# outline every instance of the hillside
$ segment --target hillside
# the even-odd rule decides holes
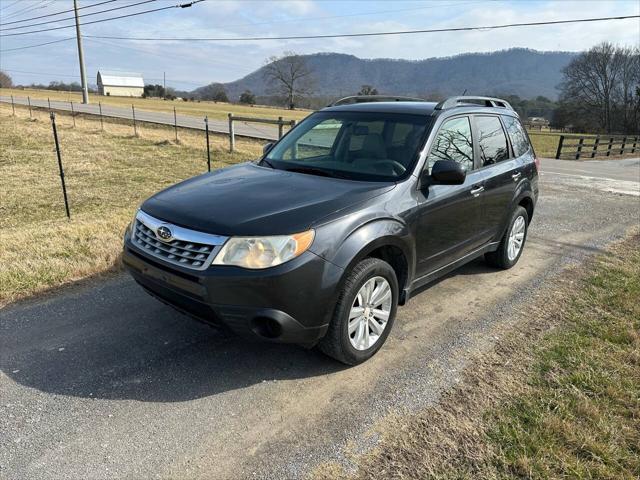
[[[468,94],[511,94],[526,98],[534,98],[541,95],[554,99],[558,97],[556,87],[561,81],[561,70],[576,54],[569,52],[542,52],[526,49],[510,49],[496,52],[464,54],[452,57],[432,58],[416,61],[393,59],[361,59],[352,55],[332,53],[320,53],[304,56],[314,73],[315,83],[315,96],[338,96],[356,93],[362,84],[374,85],[381,93],[403,95],[430,96],[460,94],[466,89]],[[241,79],[225,84],[230,99],[237,99],[246,88],[259,96],[270,94],[263,78],[263,67]],[[203,87],[192,92],[197,96],[207,87]]]

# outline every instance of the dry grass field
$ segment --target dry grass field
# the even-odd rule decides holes
[[[306,110],[289,110],[263,106],[254,106],[217,102],[203,101],[199,102],[169,101],[153,98],[137,98],[101,96],[90,94],[90,102],[96,104],[100,102],[104,105],[110,105],[124,107],[129,107],[133,104],[138,109],[166,112],[173,112],[174,106],[179,114],[196,116],[201,118],[207,115],[212,119],[226,119],[229,113],[245,116],[276,119],[281,116],[285,119],[298,121],[307,116],[312,111]],[[82,97],[80,92],[70,92],[46,90],[24,89],[14,89],[0,88],[0,95],[26,97],[77,102],[81,103]]]
[[[238,115],[276,119],[281,116],[286,119],[294,119],[298,121],[310,114],[311,110],[289,110],[257,105],[252,107],[245,105],[205,101],[201,102],[167,101],[159,99],[152,99],[117,97],[106,97],[90,94],[91,103],[101,103],[123,107],[128,107],[133,104],[136,108],[153,111],[172,112],[175,106],[179,114],[201,117],[207,115],[213,119],[226,119],[229,112]],[[81,94],[77,92],[71,92],[28,89],[6,89],[0,89],[0,95],[11,95],[23,97],[29,96],[33,98],[81,102]],[[560,134],[558,133],[530,131],[530,137],[537,154],[542,157],[555,157]]]
[[[11,116],[11,105],[0,104],[0,215],[0,299],[2,305],[22,297],[82,278],[117,268],[122,234],[138,202],[162,188],[207,170],[205,136],[200,132],[181,130],[179,143],[174,142],[174,131],[169,128],[141,124],[140,137],[133,137],[130,125],[105,122],[105,132],[101,131],[99,121],[89,117],[77,116],[75,129],[70,116],[58,114],[57,121],[71,211],[71,221],[66,219],[50,120],[46,111],[34,111],[35,119],[30,121],[27,109],[17,109],[17,117]],[[212,135],[212,169],[259,157],[262,143],[238,139],[236,153],[228,154],[226,137]]]

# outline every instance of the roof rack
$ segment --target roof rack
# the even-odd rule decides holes
[[[478,102],[483,102],[485,107],[502,108],[513,110],[512,106],[506,101],[502,99],[492,97],[472,96],[453,96],[455,97],[450,97],[440,102],[436,105],[435,110],[442,110],[462,106],[466,106],[460,104],[474,105],[478,105]]]
[[[375,95],[357,95],[353,96],[349,96],[339,99],[328,106],[335,106],[352,104],[359,103],[384,102],[425,102],[425,100],[419,98],[399,96]]]

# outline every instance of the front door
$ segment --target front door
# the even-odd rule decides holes
[[[440,128],[431,148],[425,167],[430,169],[437,160],[452,160],[461,164],[467,171],[466,181],[461,185],[432,185],[424,188],[418,195],[418,218],[416,234],[416,251],[417,257],[416,276],[420,277],[439,269],[479,247],[484,242],[482,224],[483,209],[482,200],[483,181],[481,173],[474,170],[474,151],[471,125],[469,116],[460,116],[445,121]]]

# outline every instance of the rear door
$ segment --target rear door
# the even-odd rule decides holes
[[[431,185],[422,189],[418,195],[418,214],[416,238],[416,246],[417,262],[416,273],[418,277],[426,275],[454,261],[475,249],[481,244],[482,188],[480,175],[474,168],[474,152],[471,123],[469,116],[458,116],[444,121],[434,139],[425,167],[430,169],[437,160],[452,160],[461,164],[467,171],[466,181],[461,185]]]
[[[473,115],[474,133],[479,159],[479,168],[478,172],[482,178],[484,187],[483,198],[483,213],[481,217],[481,224],[482,236],[486,242],[500,234],[510,207],[518,182],[522,175],[521,162],[511,154],[511,149],[500,115]]]

